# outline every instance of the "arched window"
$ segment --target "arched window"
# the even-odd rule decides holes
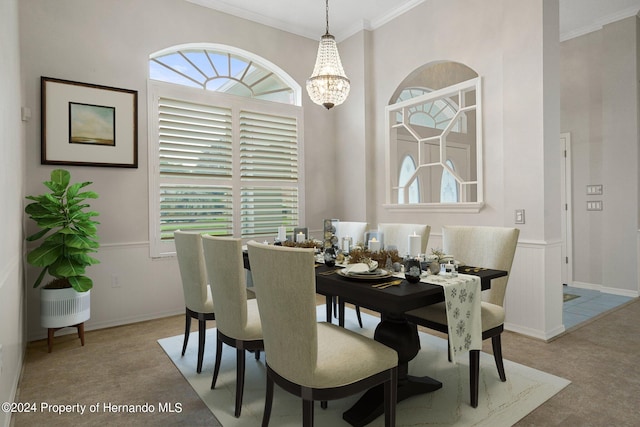
[[[399,185],[402,189],[408,183],[408,179],[412,177],[416,170],[416,164],[411,156],[407,155],[402,162],[398,179]],[[420,194],[419,181],[415,178],[408,188],[408,203],[420,203]],[[398,191],[398,204],[404,204],[404,191]]]
[[[304,205],[300,203],[304,186],[302,158],[302,124],[301,87],[284,71],[263,58],[230,46],[193,44],[172,47],[149,56],[148,122],[149,126],[149,189],[152,257],[174,254],[173,236],[174,230],[190,230],[246,238],[263,238],[276,235],[279,226],[284,225],[291,230],[304,220]]]
[[[283,71],[265,59],[248,52],[229,46],[213,44],[189,44],[166,49],[151,55],[149,63],[149,75],[150,79],[213,91],[301,106],[300,86]]]
[[[441,180],[440,199],[440,203],[455,203],[459,201],[458,190],[458,184],[454,177],[447,168],[443,168],[442,176]],[[451,160],[446,160],[446,164],[451,170],[455,171],[455,167]]]

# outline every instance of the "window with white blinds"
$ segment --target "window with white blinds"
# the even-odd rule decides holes
[[[152,82],[149,86],[150,108],[150,159],[153,171],[150,181],[150,203],[152,215],[152,256],[170,255],[173,251],[173,232],[179,229],[246,238],[267,239],[277,234],[277,228],[282,225],[293,227],[301,222],[300,192],[303,187],[301,167],[302,150],[301,125],[302,111],[301,107],[214,93],[207,93],[192,97],[194,89],[171,87],[164,83]]]

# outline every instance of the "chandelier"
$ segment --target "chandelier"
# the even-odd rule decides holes
[[[328,0],[326,0],[326,32],[321,38],[318,50],[316,61],[312,75],[306,82],[307,91],[311,100],[315,103],[329,109],[344,102],[349,94],[350,86],[350,81],[346,76],[342,66],[334,36],[329,33],[329,11]]]

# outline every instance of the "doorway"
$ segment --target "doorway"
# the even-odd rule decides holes
[[[560,133],[561,179],[561,211],[562,263],[562,273],[561,271],[562,284],[571,286],[573,282],[573,275],[572,266],[573,264],[572,251],[572,183],[571,178],[572,174],[571,163],[571,140],[570,133]]]

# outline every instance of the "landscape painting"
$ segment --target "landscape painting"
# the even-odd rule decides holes
[[[69,142],[80,144],[91,144],[107,146],[115,146],[115,107],[91,105],[69,102],[69,119],[70,123],[69,130]]]

